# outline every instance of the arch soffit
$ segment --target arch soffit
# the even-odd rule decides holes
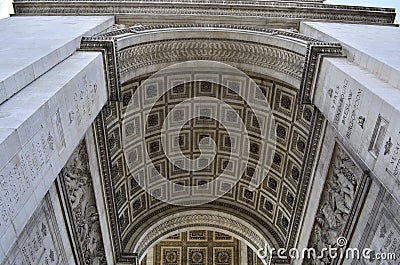
[[[190,210],[182,212],[176,213],[169,215],[148,227],[138,240],[135,241],[131,246],[130,251],[138,254],[139,260],[141,260],[151,248],[161,240],[178,232],[200,229],[219,231],[230,235],[244,242],[254,251],[264,247],[266,243],[272,244],[269,238],[267,238],[259,231],[248,223],[241,219],[230,214],[218,211],[206,210]]]
[[[308,47],[308,43],[317,41],[299,34],[288,31],[260,29],[241,27],[228,27],[224,28],[220,27],[195,25],[180,25],[182,26],[159,27],[137,27],[118,31],[120,35],[115,36],[117,44],[117,55],[119,63],[120,82],[124,83],[138,76],[155,72],[173,63],[190,60],[213,60],[225,62],[244,71],[265,75],[290,84],[298,89],[300,88]]]

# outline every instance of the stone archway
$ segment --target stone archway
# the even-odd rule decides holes
[[[387,230],[388,224],[397,231],[398,218],[390,214],[398,211],[398,130],[393,118],[398,116],[398,80],[393,62],[381,60],[381,55],[393,53],[392,30],[362,25],[325,25],[304,21],[311,20],[383,25],[392,24],[395,16],[394,9],[349,7],[322,4],[323,0],[274,1],[176,0],[129,0],[114,6],[113,1],[63,1],[51,0],[35,1],[15,0],[16,15],[114,15],[108,18],[43,18],[11,19],[6,31],[8,47],[4,58],[15,52],[17,59],[11,58],[17,68],[7,74],[0,97],[6,123],[10,122],[2,144],[6,157],[1,175],[5,177],[2,201],[4,221],[0,252],[0,259],[33,261],[45,260],[74,263],[97,259],[114,264],[136,264],[153,244],[174,232],[195,229],[214,229],[242,239],[256,251],[265,239],[270,246],[286,248],[308,246],[322,247],[327,244],[382,248],[383,238],[392,239],[393,232]],[[246,171],[236,186],[225,188],[227,194],[209,204],[181,207],[157,199],[157,195],[140,191],[133,175],[142,171],[152,177],[147,164],[133,172],[127,169],[130,156],[125,154],[121,141],[126,129],[121,124],[134,121],[143,111],[135,111],[126,116],[126,105],[136,88],[148,80],[149,76],[169,65],[190,60],[218,60],[242,70],[258,84],[277,118],[275,152],[271,153],[272,165],[261,184],[254,190],[248,189],[255,165],[260,159],[258,146],[267,143],[256,134],[261,128],[254,119],[245,102],[239,100],[223,84],[218,86],[205,82],[184,82],[174,86],[176,93],[157,106],[157,115],[152,117],[153,130],[142,129],[142,148],[150,150],[159,174],[162,170],[177,183],[193,187],[213,179],[224,168],[235,171],[237,167],[226,162],[227,154],[238,142],[227,136],[220,126],[208,121],[198,128],[194,122],[178,134],[176,146],[192,158],[197,156],[200,139],[212,138],[218,147],[215,162],[201,174],[183,173],[171,166],[157,143],[165,115],[178,103],[197,93],[208,93],[219,99],[229,99],[253,133],[251,140],[252,161],[240,164]],[[93,128],[86,133],[87,148],[79,147],[66,165],[67,158],[96,116]],[[297,30],[315,38],[342,43],[349,58],[321,58],[325,56],[342,56],[340,44],[326,43],[298,34]],[[30,243],[24,239],[36,229],[40,250],[25,254],[24,246],[37,248],[36,238]],[[239,76],[226,76],[216,73],[215,77],[235,84],[240,91],[243,87]],[[65,170],[58,178],[66,177],[66,183],[59,183],[64,193],[56,190],[55,177],[63,165]],[[84,34],[103,31],[95,36],[84,38],[79,53],[76,41]],[[194,23],[200,21],[205,24],[143,26],[136,24]],[[286,31],[242,26],[238,25],[256,25],[290,29]],[[132,27],[116,25],[108,29],[114,22],[137,25]],[[338,94],[347,101],[344,110],[342,102],[337,102]],[[25,38],[21,29],[28,29],[32,36]],[[103,51],[104,65],[99,52],[91,53],[82,51]],[[289,258],[275,263],[292,263]],[[135,130],[135,124],[130,124],[129,133]],[[70,35],[60,39],[55,33]],[[44,244],[47,234],[53,239]],[[27,124],[37,129],[27,131]],[[364,39],[365,34],[376,38]],[[41,218],[43,223],[32,225]],[[102,236],[106,250],[102,249]],[[103,71],[107,77],[104,85]],[[96,224],[100,215],[100,227]]]
[[[83,40],[82,49],[101,49],[105,52],[108,71],[108,81],[110,85],[110,99],[102,114],[96,121],[97,140],[102,166],[107,207],[117,261],[128,262],[137,254],[133,242],[145,234],[146,222],[157,222],[161,214],[170,211],[174,207],[159,203],[137,189],[131,175],[127,173],[121,142],[123,114],[136,88],[154,72],[174,63],[195,59],[200,60],[214,59],[234,66],[249,74],[264,90],[280,125],[280,139],[278,151],[274,156],[273,172],[255,193],[251,193],[241,186],[236,187],[228,197],[209,205],[207,209],[219,209],[223,212],[235,215],[248,221],[255,220],[260,230],[273,246],[282,247],[291,247],[296,244],[301,216],[304,212],[304,205],[323,125],[323,116],[311,105],[298,104],[305,90],[309,95],[311,84],[306,80],[315,69],[319,54],[323,53],[336,55],[341,53],[338,45],[322,44],[296,33],[285,31],[239,27],[185,25],[177,26],[145,27],[136,27],[121,29]],[[314,46],[321,48],[315,51]],[[179,207],[176,211],[184,211]]]
[[[208,230],[221,232],[234,237],[246,243],[252,250],[256,252],[267,245],[270,246],[270,241],[266,238],[255,228],[241,219],[232,215],[215,211],[195,210],[197,211],[187,211],[171,215],[151,225],[143,235],[134,242],[130,248],[134,253],[138,253],[139,260],[140,262],[151,248],[163,239],[179,232],[194,230]]]

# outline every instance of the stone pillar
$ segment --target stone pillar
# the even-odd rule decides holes
[[[361,160],[365,165],[386,188],[400,201],[400,124],[399,120],[400,108],[400,46],[400,30],[395,27],[317,23],[303,23],[302,32],[312,37],[332,42],[340,42],[347,58],[324,58],[320,64],[318,76],[315,84],[313,102],[324,115],[337,132],[341,142],[346,145],[355,157]]]
[[[79,48],[81,36],[94,34],[107,28],[114,22],[112,17],[31,17],[0,20],[1,28],[5,28],[0,38],[6,49],[0,50],[0,73],[0,183],[0,262],[3,260],[21,233],[37,207],[41,204],[42,200],[62,168],[107,100],[107,90],[101,52],[75,52]]]
[[[309,245],[310,234],[318,241],[318,235],[314,232],[315,224],[313,220],[328,217],[327,222],[335,220],[335,211],[329,212],[327,207],[321,211],[321,194],[328,192],[335,194],[326,184],[332,176],[339,176],[337,164],[331,156],[335,146],[339,143],[348,154],[349,166],[356,169],[356,165],[370,177],[371,184],[364,184],[370,189],[359,190],[363,195],[346,204],[349,208],[346,220],[348,246],[362,248],[370,247],[376,251],[389,253],[392,245],[399,241],[400,229],[400,220],[398,216],[400,205],[400,89],[400,29],[393,27],[306,22],[301,24],[301,33],[326,42],[336,42],[342,45],[345,58],[320,58],[311,90],[311,101],[327,119],[327,127],[321,155],[315,171],[314,182],[310,191],[310,197],[298,245],[300,249]],[[342,264],[350,264],[352,260],[344,259]],[[345,188],[346,184],[341,180],[339,186]],[[337,208],[340,209],[335,198]],[[360,187],[357,183],[354,187]]]

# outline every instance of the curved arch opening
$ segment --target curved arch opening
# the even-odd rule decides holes
[[[227,28],[210,26],[202,29],[191,26],[178,25],[160,29],[145,28],[129,30],[113,36],[117,46],[118,69],[121,74],[120,102],[110,102],[104,120],[108,138],[104,144],[110,151],[111,168],[115,174],[107,181],[105,189],[114,190],[107,199],[110,208],[116,211],[110,217],[116,224],[113,229],[114,240],[119,252],[118,259],[130,261],[132,253],[138,253],[141,258],[157,241],[181,230],[201,228],[220,229],[248,242],[254,251],[267,242],[273,247],[290,247],[296,244],[299,228],[299,220],[304,209],[304,196],[310,176],[306,171],[313,158],[309,153],[320,137],[321,116],[313,106],[299,104],[300,84],[307,56],[307,44],[313,40],[297,34],[272,30],[258,31],[254,29]],[[214,204],[192,209],[189,214],[206,209],[217,210],[216,219],[222,212],[251,222],[260,240],[249,240],[237,230],[209,225],[202,225],[194,221],[189,227],[176,219],[169,228],[156,235],[149,234],[160,219],[165,220],[186,211],[184,207],[173,209],[173,206],[163,204],[157,198],[163,195],[162,187],[150,194],[142,192],[133,174],[127,174],[127,163],[135,165],[141,152],[147,148],[156,164],[152,167],[137,167],[144,176],[166,172],[178,185],[200,186],[208,182],[230,165],[227,161],[229,150],[240,142],[233,137],[229,138],[205,120],[186,127],[178,134],[172,134],[168,149],[178,148],[191,159],[199,156],[198,147],[202,139],[208,138],[216,140],[219,156],[211,168],[192,175],[184,174],[165,159],[158,135],[163,132],[161,124],[168,113],[191,95],[204,93],[231,103],[248,128],[257,130],[257,124],[243,102],[234,98],[233,93],[215,88],[204,82],[196,83],[186,82],[191,73],[180,71],[159,77],[147,92],[170,82],[187,83],[188,86],[177,86],[173,93],[166,95],[166,100],[156,101],[157,107],[152,109],[148,137],[143,129],[140,142],[132,142],[128,149],[123,150],[120,137],[124,132],[139,133],[135,128],[136,119],[142,119],[144,98],[136,111],[124,113],[130,100],[141,85],[152,74],[165,67],[179,62],[193,60],[210,60],[210,55],[214,60],[228,64],[250,74],[262,91],[276,119],[276,133],[279,138],[271,143],[257,139],[255,134],[251,133],[252,159],[247,165],[238,159],[231,165],[245,168],[243,183],[230,187],[229,192]],[[246,189],[255,171],[259,156],[257,147],[265,143],[277,145],[277,151],[268,155],[272,160],[271,170],[257,190]],[[241,88],[245,87],[238,76],[212,72],[217,80],[224,80]],[[212,113],[213,108],[200,106],[199,113]],[[125,129],[120,126],[121,122],[127,122]],[[186,115],[185,108],[179,114]],[[124,155],[124,150],[132,153]]]
[[[267,246],[274,247],[278,247],[272,243],[273,241],[266,237],[263,233],[246,221],[233,215],[216,211],[194,210],[187,210],[189,211],[172,214],[149,226],[139,239],[132,243],[130,250],[134,253],[138,253],[139,261],[141,262],[148,252],[156,245],[163,240],[178,233],[196,230],[205,230],[223,233],[237,239],[246,244],[253,252],[257,253],[259,249],[263,249]],[[266,261],[262,261],[266,264]]]

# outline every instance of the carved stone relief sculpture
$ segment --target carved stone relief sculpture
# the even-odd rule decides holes
[[[80,264],[106,264],[105,256],[99,221],[99,216],[96,205],[88,159],[87,149],[84,140],[78,146],[61,172],[59,178],[62,188],[69,219],[70,219],[72,236],[75,240],[75,246],[77,250],[77,255]]]
[[[2,264],[24,265],[29,264],[58,265],[66,265],[67,263],[66,255],[64,250],[54,211],[51,203],[49,194],[47,194],[38,208],[28,222],[15,244],[9,252],[9,254]]]
[[[328,173],[321,196],[311,237],[309,243],[309,247],[316,249],[316,256],[308,260],[306,264],[331,264],[335,262],[331,257],[320,252],[324,248],[330,248],[340,247],[337,242],[342,237],[346,237],[348,228],[351,224],[353,217],[352,210],[355,206],[355,203],[363,188],[363,172],[360,168],[339,144],[336,144],[331,161]]]
[[[357,265],[379,265],[383,264],[394,265],[400,263],[400,219],[399,214],[400,205],[385,188],[386,187],[381,186],[371,212],[369,215],[368,222],[365,229],[358,248],[360,249],[364,249],[368,248],[372,250],[370,254],[370,259],[353,260],[352,264]],[[379,254],[382,259],[375,258],[374,255],[379,253]]]

